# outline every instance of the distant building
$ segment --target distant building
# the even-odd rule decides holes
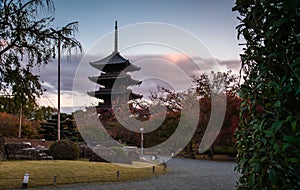
[[[90,62],[90,65],[100,71],[100,76],[95,76],[89,77],[89,80],[100,85],[99,90],[95,91],[87,92],[89,96],[95,97],[102,100],[97,107],[98,113],[108,109],[112,107],[112,103],[116,101],[121,98],[127,98],[128,100],[132,100],[142,98],[142,95],[133,93],[131,89],[127,87],[141,84],[143,82],[132,79],[128,73],[131,72],[138,71],[142,68],[132,64],[128,60],[121,56],[118,50],[118,30],[117,21],[115,21],[115,37],[114,52],[108,56],[100,60],[94,62]]]

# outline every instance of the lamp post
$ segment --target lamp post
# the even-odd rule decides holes
[[[58,115],[57,125],[58,129],[58,141],[60,141],[60,136],[61,138],[60,132],[61,134],[60,116],[60,67],[61,63],[60,65],[61,57],[61,49],[60,51],[61,45],[61,38],[60,40],[61,36],[59,35],[61,35],[59,31],[58,34],[58,45],[57,43],[58,47],[58,100],[57,104],[58,103],[57,107]]]
[[[144,157],[143,152],[143,142],[144,138],[143,140],[143,134],[144,128],[140,128],[141,136],[141,158],[143,158]]]
[[[57,70],[58,71],[57,78],[58,82],[57,87],[58,91],[57,92],[57,117],[58,115],[57,122],[57,140],[60,141],[61,126],[60,121],[60,74],[61,66],[60,68],[61,62],[61,41],[62,31],[65,29],[63,28],[59,30],[55,30],[52,28],[50,29],[56,34],[57,46],[57,51],[58,55],[57,62],[58,67]]]

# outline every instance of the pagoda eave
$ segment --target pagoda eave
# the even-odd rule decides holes
[[[135,65],[130,64],[130,62],[121,63],[117,63],[112,65],[113,64],[100,64],[92,63],[91,61],[90,65],[100,71],[103,72],[107,73],[108,72],[120,72],[125,70],[126,72],[130,72],[139,71],[141,68]]]
[[[102,89],[98,91],[87,92],[87,94],[93,97],[101,99],[107,99],[113,97],[128,96],[129,94],[129,99],[134,99],[141,98],[144,96],[139,94],[138,94],[130,92],[132,91],[130,90],[123,91],[119,90],[117,92],[117,90],[112,92],[112,93],[107,90],[104,89],[103,91]]]
[[[125,85],[130,86],[139,85],[143,82],[141,81],[135,80],[130,77],[131,76],[120,77],[122,78],[114,77],[104,77],[101,76],[97,77],[88,77],[90,81],[94,82],[100,85],[107,86],[105,85],[112,86],[115,84],[116,79],[119,79],[117,80],[120,85]]]

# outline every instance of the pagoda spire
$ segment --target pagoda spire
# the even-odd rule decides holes
[[[117,21],[115,21],[115,37],[114,48],[114,52],[117,53],[118,51],[118,30]]]

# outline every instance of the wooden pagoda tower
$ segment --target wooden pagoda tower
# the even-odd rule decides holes
[[[100,75],[98,76],[88,77],[90,81],[94,82],[100,85],[99,90],[95,91],[87,92],[90,96],[103,100],[103,102],[99,102],[97,108],[98,112],[106,110],[112,107],[112,103],[121,97],[128,97],[129,95],[129,100],[137,99],[143,96],[138,94],[133,93],[131,89],[127,87],[141,84],[143,82],[132,79],[128,73],[131,72],[138,71],[142,68],[132,64],[128,60],[121,56],[118,50],[118,30],[117,21],[115,21],[115,33],[114,52],[108,56],[100,60],[94,62],[90,62],[90,65],[100,71]]]

